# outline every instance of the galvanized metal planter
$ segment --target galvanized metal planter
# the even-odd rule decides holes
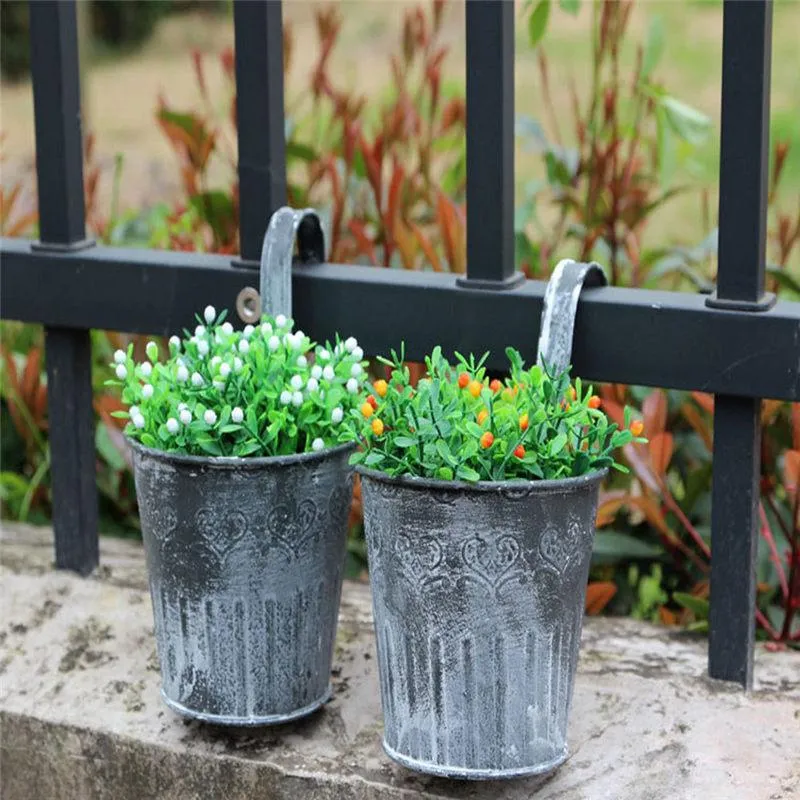
[[[153,451],[131,440],[162,678],[162,697],[170,707],[181,714],[214,723],[236,725],[264,725],[285,722],[311,713],[327,700],[345,554],[346,525],[352,493],[352,472],[347,462],[353,446],[344,445],[318,453],[266,458],[206,458]]]
[[[384,747],[389,756],[412,769],[448,777],[489,779],[549,772],[565,760],[567,723],[576,666],[594,533],[598,488],[605,472],[565,480],[471,484],[389,476],[359,467],[375,620],[384,722]]]

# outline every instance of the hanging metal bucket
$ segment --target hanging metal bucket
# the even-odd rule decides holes
[[[374,610],[384,723],[384,747],[389,756],[410,769],[456,778],[491,779],[549,772],[565,760],[567,723],[577,659],[594,533],[598,488],[605,472],[556,481],[477,483],[472,484],[391,477],[359,467]]]
[[[264,725],[284,722],[310,714],[330,697],[329,682],[345,556],[346,525],[352,493],[352,472],[347,463],[353,447],[347,444],[323,452],[271,458],[208,458],[162,453],[131,442],[149,578],[164,700],[176,712],[209,722],[234,725]]]

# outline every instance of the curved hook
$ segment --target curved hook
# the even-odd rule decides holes
[[[582,288],[598,287],[607,285],[607,279],[600,265],[594,262],[582,263],[569,259],[564,259],[557,264],[548,282],[545,294],[537,353],[537,363],[561,373],[571,365],[574,325],[579,296]]]
[[[292,296],[291,271],[296,239],[300,262],[307,264],[324,262],[324,236],[320,219],[313,209],[296,210],[289,207],[282,207],[272,215],[264,237],[260,265],[260,286],[261,312],[274,316],[281,314],[292,317]]]

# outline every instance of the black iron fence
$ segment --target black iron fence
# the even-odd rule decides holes
[[[2,317],[45,324],[56,564],[86,574],[98,564],[97,500],[90,365],[90,328],[170,335],[192,323],[194,313],[208,302],[233,308],[239,290],[252,283],[269,214],[286,202],[281,4],[276,1],[237,0],[234,4],[241,223],[241,258],[93,246],[85,231],[75,0],[39,0],[30,4],[31,40],[41,241],[1,240]],[[752,681],[761,397],[800,401],[800,303],[778,302],[764,293],[772,1],[724,0],[718,290],[713,296],[614,288],[594,289],[581,303],[576,325],[574,369],[588,379],[706,391],[715,393],[714,456],[709,673],[748,686]],[[466,3],[468,256],[466,277],[327,264],[297,266],[293,277],[297,321],[315,338],[331,337],[337,329],[354,333],[368,354],[380,354],[404,339],[408,358],[421,358],[437,342],[447,351],[491,351],[499,357],[510,343],[533,360],[545,284],[521,279],[514,271],[513,193],[514,171],[514,3],[470,0]]]

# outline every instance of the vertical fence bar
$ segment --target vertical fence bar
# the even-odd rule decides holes
[[[76,9],[74,1],[42,0],[30,3],[31,57],[34,102],[40,239],[37,249],[56,253],[81,249],[93,244],[85,235],[82,142]],[[91,379],[91,347],[89,330],[46,328],[45,347],[48,382],[48,411],[53,513],[57,566],[86,574],[98,564],[97,498]]]
[[[770,299],[763,296],[765,267],[772,1],[746,3],[726,0],[724,5],[719,224],[719,269],[717,294],[708,304],[757,313],[769,307]],[[711,677],[738,682],[748,689],[752,684],[755,619],[755,566],[758,524],[760,441],[760,399],[717,395],[715,405],[714,434],[714,465],[712,507],[712,543],[709,669]]]
[[[240,202],[240,259],[248,266],[258,269],[263,238],[270,215],[287,202],[286,177],[282,11],[280,0],[257,2],[253,0],[234,0],[236,86],[237,94],[238,162]]]
[[[514,225],[514,2],[466,1],[467,185],[467,278],[458,282],[462,285],[493,289],[511,288],[524,278],[515,270]]]

